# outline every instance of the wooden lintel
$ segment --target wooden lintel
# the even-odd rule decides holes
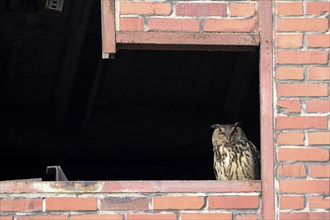
[[[158,32],[116,32],[116,40],[117,44],[142,44],[165,45],[212,45],[241,46],[259,46],[259,35],[256,33],[234,34],[228,33],[180,33]]]
[[[165,44],[120,44],[120,43],[116,46],[118,51],[122,49],[127,50],[162,50],[187,51],[255,51],[257,47],[253,46],[244,46],[212,45],[193,45]]]

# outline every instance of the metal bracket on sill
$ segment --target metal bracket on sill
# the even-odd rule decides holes
[[[55,175],[55,181],[68,181],[68,180],[60,166],[47,166],[46,173],[48,175],[56,174]]]

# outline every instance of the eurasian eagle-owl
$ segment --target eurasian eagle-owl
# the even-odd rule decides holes
[[[211,126],[214,130],[212,138],[214,157],[214,169],[215,175],[217,180],[253,180],[260,179],[260,158],[258,149],[247,138],[243,130],[239,125],[239,122],[234,124],[226,124],[222,125],[216,124]]]

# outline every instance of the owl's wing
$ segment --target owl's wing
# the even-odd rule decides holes
[[[216,168],[217,165],[215,164],[219,163],[218,161],[220,160],[220,156],[219,147],[216,141],[214,141],[212,142],[213,146],[214,160],[213,169],[215,176],[216,180],[218,180],[219,176],[218,177],[218,172]]]
[[[252,142],[248,140],[247,144],[248,144],[252,154],[254,166],[255,168],[255,175],[256,179],[260,179],[260,155],[259,151]]]
[[[220,147],[216,141],[214,141],[212,142],[213,146],[213,150],[214,154],[215,155],[217,160],[220,160],[220,154],[219,149]]]
[[[213,169],[215,176],[216,180],[218,180],[218,174],[216,170],[215,166],[214,164]]]

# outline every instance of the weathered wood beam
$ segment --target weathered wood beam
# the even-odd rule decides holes
[[[116,32],[116,40],[117,44],[139,44],[168,45],[209,45],[216,46],[220,45],[231,46],[259,46],[259,35],[254,33],[238,34],[231,34],[223,33],[219,34],[209,33],[178,33],[156,32]]]
[[[116,51],[116,40],[115,19],[115,1],[113,0],[101,0],[101,15],[102,35],[102,55],[103,59],[112,58]]]
[[[223,33],[219,34],[209,33],[178,33],[156,32],[117,32],[116,37],[117,49],[139,49],[146,50],[144,49],[153,50],[186,50],[209,51],[209,50],[216,51],[254,51],[255,47],[259,45],[259,35],[254,33],[250,34],[231,34]]]
[[[262,85],[260,88],[260,115],[261,127],[260,131],[261,135],[261,160],[262,168],[261,172],[262,188],[262,219],[275,219],[275,204],[274,169],[274,161],[276,161],[275,157],[276,153],[274,145],[274,128],[273,121],[274,123],[273,88],[273,34],[273,20],[272,11],[276,2],[272,0],[268,1],[258,0],[259,21],[260,43],[260,85]]]

